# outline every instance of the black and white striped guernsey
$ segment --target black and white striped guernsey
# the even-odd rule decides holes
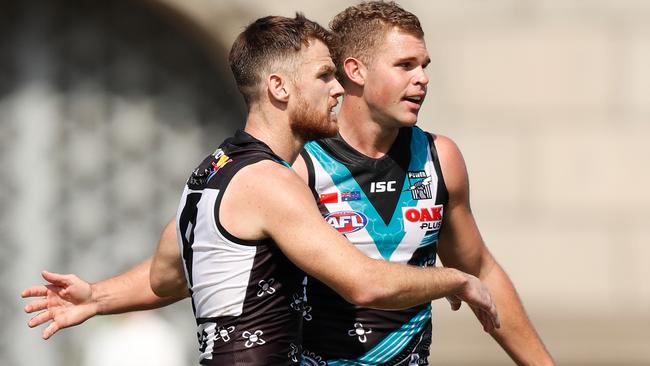
[[[201,365],[294,365],[299,363],[301,351],[301,322],[304,303],[304,294],[302,284],[305,275],[287,259],[272,240],[251,241],[239,239],[226,231],[220,223],[219,208],[223,194],[235,174],[244,167],[265,160],[271,160],[287,166],[267,145],[240,130],[235,136],[224,141],[216,152],[205,159],[192,174],[186,184],[177,213],[177,234],[198,328],[200,359]]]

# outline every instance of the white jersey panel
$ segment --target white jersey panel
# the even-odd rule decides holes
[[[193,230],[194,234],[194,240],[192,244],[193,257],[191,266],[193,283],[191,289],[196,308],[196,318],[202,318],[241,315],[251,271],[253,265],[257,247],[238,244],[226,239],[217,229],[213,212],[216,199],[221,191],[213,189],[204,189],[200,200],[197,206],[198,212],[196,226]],[[184,203],[186,194],[193,193],[187,187],[183,197]],[[179,233],[179,235],[188,235],[192,228],[188,228],[187,233]]]
[[[349,203],[345,202],[330,203],[325,205],[330,213],[325,218],[331,226],[340,231],[344,226],[349,225],[355,231],[349,231],[345,233],[346,238],[353,243],[355,247],[371,258],[376,259],[383,259],[368,231],[368,222],[367,217],[363,217],[359,218],[359,214],[343,216],[342,215],[336,216],[337,213],[343,213],[358,212],[353,209]],[[315,190],[321,194],[336,194],[337,198],[341,196],[341,192],[325,169],[317,159],[311,159],[314,167]],[[355,225],[360,227],[355,229]]]
[[[401,207],[402,212],[403,228],[405,234],[397,248],[390,257],[390,262],[406,263],[410,260],[414,252],[423,244],[423,240],[428,231],[433,230],[439,230],[442,221],[442,217],[438,220],[424,220],[422,217],[434,211],[441,210],[433,213],[438,214],[442,214],[442,205],[438,206],[435,205],[435,198],[429,199],[417,200],[417,204],[413,207],[417,210],[412,210],[412,207]],[[432,162],[428,159],[423,168],[426,173],[428,187],[437,187],[439,179]],[[426,156],[431,156],[431,151],[429,145],[426,145]]]

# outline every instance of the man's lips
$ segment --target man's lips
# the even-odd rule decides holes
[[[414,103],[420,105],[421,105],[424,100],[425,96],[425,94],[419,94],[415,95],[405,96],[403,99],[412,103]]]
[[[420,109],[425,97],[424,95],[410,95],[412,96],[407,96],[401,99],[403,100],[408,104],[410,108],[418,110]]]

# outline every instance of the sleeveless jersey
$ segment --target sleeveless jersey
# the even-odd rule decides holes
[[[240,169],[263,160],[273,160],[288,166],[263,143],[240,130],[234,137],[226,140],[215,153],[207,157],[191,175],[185,187],[177,215],[177,234],[194,312],[197,321],[200,359],[202,365],[296,365],[300,361],[301,345],[300,334],[304,295],[303,281],[305,275],[287,259],[270,239],[258,241],[242,240],[228,233],[221,224],[219,212],[222,197],[233,177]]]
[[[435,266],[437,240],[448,195],[442,176],[436,150],[430,135],[416,127],[400,128],[398,136],[387,154],[379,159],[373,159],[359,153],[339,137],[307,143],[302,155],[307,164],[310,185],[325,219],[365,254],[372,258],[420,266]],[[315,278],[309,277],[307,285],[307,303],[303,326],[303,365],[415,365],[426,364],[431,340],[431,304],[395,311],[378,310],[360,307],[349,303]]]

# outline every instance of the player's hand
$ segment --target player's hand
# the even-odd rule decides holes
[[[72,274],[64,275],[43,271],[42,276],[49,284],[30,287],[24,290],[21,294],[22,298],[33,298],[38,297],[24,307],[25,312],[32,313],[41,311],[28,322],[28,326],[32,328],[51,321],[42,333],[42,338],[47,339],[61,329],[77,325],[97,314],[97,307],[92,298],[92,289],[91,285]]]
[[[471,275],[467,275],[469,280],[463,291],[456,295],[447,297],[451,307],[455,311],[461,307],[462,302],[466,302],[472,310],[481,323],[486,332],[491,333],[500,327],[500,323],[496,307],[492,300],[489,290],[479,279]]]

